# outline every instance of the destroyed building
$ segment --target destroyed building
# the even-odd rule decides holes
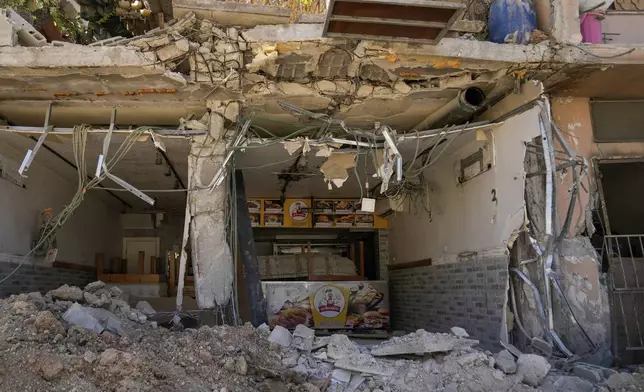
[[[0,296],[51,290],[64,284],[81,287],[98,279],[125,292],[132,305],[143,299],[163,312],[209,310],[210,323],[282,326],[291,330],[301,325],[320,330],[448,332],[452,326],[463,327],[482,348],[497,353],[510,343],[522,350],[604,366],[641,364],[643,352],[644,237],[641,176],[644,142],[641,134],[644,1],[531,1],[536,28],[490,43],[489,4],[479,7],[457,0],[415,6],[406,0],[366,6],[355,1],[334,1],[318,6],[319,14],[305,14],[276,6],[183,0],[172,3],[172,18],[162,17],[143,31],[84,45],[47,38],[14,11],[4,10],[0,21]]]

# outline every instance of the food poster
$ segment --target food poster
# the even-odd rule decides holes
[[[325,214],[323,215],[317,214],[315,215],[314,216],[314,225],[316,228],[319,227],[333,227],[334,220],[334,216],[330,214]]]
[[[314,209],[314,213],[317,214],[333,214],[334,210],[334,206],[335,202],[332,200],[317,200],[317,199],[313,201]]]
[[[337,200],[334,206],[334,210],[336,214],[352,214],[354,211],[354,201],[348,200]]]
[[[271,200],[267,199],[265,200],[264,201],[264,212],[267,213],[283,213],[284,209],[282,203],[278,200]]]
[[[261,211],[262,201],[260,200],[254,199],[252,200],[247,200],[247,204],[249,212],[249,213],[253,214],[254,213],[260,213]]]
[[[264,226],[269,227],[282,227],[284,223],[284,215],[282,214],[278,214],[264,213]]]
[[[260,226],[261,218],[261,214],[259,213],[249,213],[251,224],[252,227],[256,227]]]
[[[354,215],[335,215],[335,220],[334,218],[335,226],[336,227],[354,227],[355,217]]]
[[[374,223],[374,218],[373,214],[366,215],[364,214],[357,214],[355,217],[355,225],[358,227],[373,227]]]
[[[322,329],[386,329],[390,327],[389,305],[387,295],[387,285],[385,281],[358,281],[354,282],[262,282],[267,301],[268,322],[271,327],[279,325],[292,330],[299,324]]]
[[[289,227],[296,227],[309,228],[312,226],[311,201],[306,199],[287,199],[285,205],[285,210],[286,212],[284,220],[284,226]]]

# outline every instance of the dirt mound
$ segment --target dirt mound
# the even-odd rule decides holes
[[[122,300],[111,296],[106,289],[97,297],[106,296],[109,301],[93,301],[107,308],[99,310],[110,313],[108,309],[112,307],[123,336],[106,329],[99,333],[79,325],[70,325],[62,317],[73,304],[68,298],[85,302],[85,297],[94,300],[92,296],[79,295],[80,288],[63,287],[43,296],[37,293],[23,294],[0,301],[0,391],[180,391],[311,391],[310,386],[302,383],[301,377],[283,367],[278,349],[264,338],[250,325],[239,327],[202,327],[197,330],[172,331],[137,317],[128,317],[133,311]],[[84,305],[83,309],[93,309]]]

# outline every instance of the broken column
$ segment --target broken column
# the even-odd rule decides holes
[[[221,138],[224,132],[224,117],[213,110],[210,116],[210,122],[209,135],[196,137],[192,141],[189,163],[189,188],[194,190],[188,194],[189,210],[191,221],[189,225],[196,298],[200,309],[209,309],[219,306],[227,305],[231,299],[233,280],[233,263],[232,254],[226,238],[225,225],[227,189],[225,181],[211,191],[207,189],[223,162],[226,150],[226,141]]]

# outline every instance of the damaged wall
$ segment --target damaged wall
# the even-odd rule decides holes
[[[0,260],[2,254],[14,256],[28,253],[38,233],[41,211],[47,208],[53,208],[55,214],[59,213],[72,198],[76,190],[76,184],[69,181],[50,168],[42,165],[37,156],[28,171],[28,178],[24,180],[23,188],[0,176],[0,250]],[[87,195],[84,200],[66,224],[58,230],[56,237],[58,246],[57,261],[65,262],[94,267],[96,253],[104,253],[106,261],[113,256],[120,256],[122,247],[122,232],[120,224],[120,203],[108,204],[96,195]],[[25,151],[14,150],[6,140],[2,138],[0,156],[7,158],[12,162],[4,170],[12,170],[16,176],[17,167],[12,167],[20,162]],[[41,150],[38,154],[49,154],[49,151]]]
[[[393,263],[402,263],[431,258],[434,264],[456,262],[460,254],[506,247],[511,240],[514,232],[520,228],[524,221],[524,172],[522,164],[525,152],[524,142],[539,134],[538,109],[532,109],[509,120],[485,136],[485,140],[474,141],[448,156],[442,158],[425,173],[429,188],[429,206],[432,212],[431,220],[426,213],[410,214],[398,213],[389,218],[390,230],[390,250]],[[458,183],[461,160],[485,146],[492,150],[493,167],[462,184]]]

